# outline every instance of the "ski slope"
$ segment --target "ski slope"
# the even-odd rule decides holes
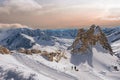
[[[69,75],[63,72],[60,72],[59,70],[59,72],[56,70],[49,67],[37,61],[33,60],[29,58],[23,54],[19,54],[15,53],[14,52],[13,57],[15,57],[17,61],[18,61],[24,65],[39,73],[49,77],[53,79],[54,80],[78,80],[76,77]]]
[[[55,80],[53,79],[52,79],[44,75],[40,74],[39,74],[30,68],[22,64],[18,61],[15,59],[17,58],[15,58],[11,55],[1,55],[0,53],[0,80]]]

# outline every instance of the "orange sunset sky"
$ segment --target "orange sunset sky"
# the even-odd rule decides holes
[[[22,27],[29,26],[33,28],[43,28],[47,29],[54,28],[73,28],[84,27],[89,26],[93,24],[97,24],[98,25],[107,27],[120,26],[120,0],[0,0],[0,28],[18,27]]]

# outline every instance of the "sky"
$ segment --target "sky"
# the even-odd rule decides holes
[[[0,28],[11,27],[25,27],[29,26],[33,28],[43,28],[47,29],[54,28],[52,29],[59,28],[76,28],[89,26],[93,24],[109,27],[114,26],[120,26],[120,0],[0,0]]]

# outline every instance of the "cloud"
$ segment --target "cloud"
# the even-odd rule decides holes
[[[13,24],[6,24],[0,23],[0,28],[27,28],[27,26],[26,25],[22,25],[17,23]]]
[[[120,20],[120,16],[118,17],[113,16],[111,17],[107,16],[107,17],[100,18],[103,20],[114,21],[119,21]]]
[[[8,12],[6,13],[15,12],[20,12],[18,11],[27,12],[31,12],[38,11],[43,7],[41,5],[34,0],[3,0],[5,1],[0,1],[1,5],[0,3],[0,12]]]
[[[120,8],[109,8],[111,9],[108,9],[103,13],[104,14],[99,17],[101,20],[116,21],[119,21],[120,19]]]

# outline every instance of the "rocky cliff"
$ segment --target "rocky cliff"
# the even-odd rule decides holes
[[[89,49],[91,49],[89,48],[99,43],[105,50],[109,51],[110,54],[113,55],[113,52],[109,43],[108,42],[108,41],[105,35],[102,31],[100,27],[98,26],[92,25],[88,30],[80,29],[79,28],[78,33],[76,37],[76,38],[71,47],[72,47],[72,51],[70,52],[75,53],[83,52],[83,53]]]

